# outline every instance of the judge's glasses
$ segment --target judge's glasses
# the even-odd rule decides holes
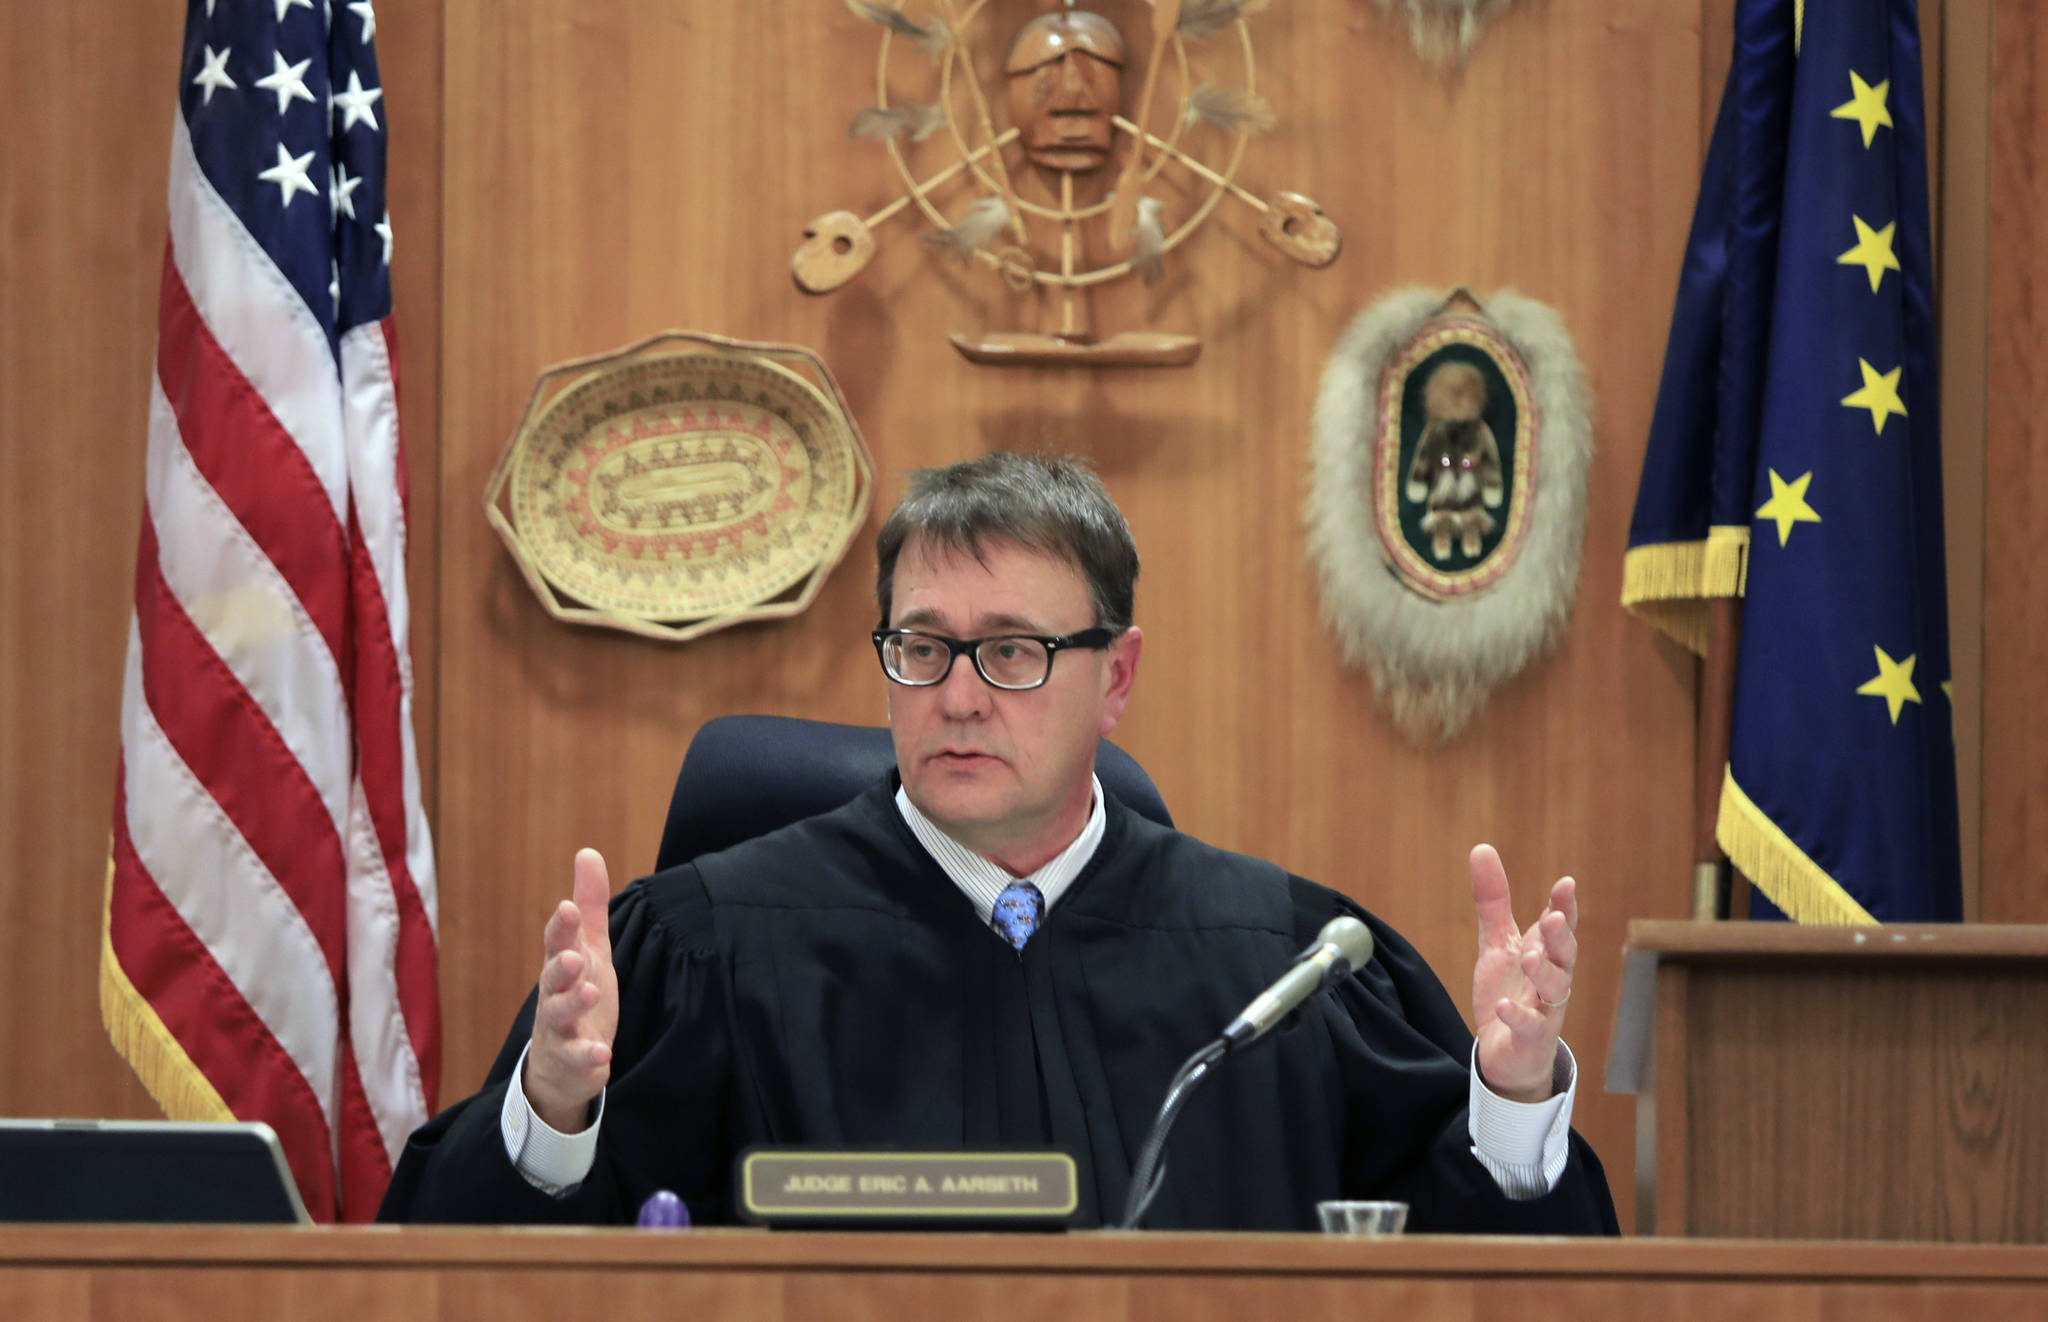
[[[1002,690],[1030,690],[1047,683],[1056,652],[1067,649],[1104,649],[1117,633],[1101,626],[1062,636],[1004,635],[965,640],[909,630],[876,630],[871,634],[886,676],[896,683],[919,688],[943,683],[959,655],[969,655],[977,672],[987,684]]]

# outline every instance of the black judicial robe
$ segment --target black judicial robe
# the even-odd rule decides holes
[[[621,1013],[595,1165],[585,1183],[559,1200],[530,1187],[506,1157],[498,1123],[505,1087],[531,1030],[531,996],[480,1093],[438,1115],[410,1139],[382,1208],[383,1220],[630,1223],[644,1198],[662,1188],[681,1194],[697,1224],[730,1220],[734,1157],[750,1145],[876,1145],[923,1149],[1056,1145],[1076,1158],[1085,1222],[1116,1220],[1135,1159],[1171,1076],[1342,911],[1368,922],[1377,945],[1370,964],[1204,1080],[1180,1116],[1167,1149],[1168,1177],[1146,1221],[1153,1228],[1314,1229],[1316,1200],[1341,1197],[1397,1198],[1411,1203],[1410,1230],[1619,1233],[1600,1163],[1576,1133],[1559,1187],[1537,1200],[1511,1201],[1471,1154],[1466,1115],[1472,1039],[1450,997],[1411,945],[1338,893],[1151,823],[1109,797],[1101,847],[1020,953],[997,936],[912,836],[893,803],[894,776],[840,809],[633,883],[610,906]]]

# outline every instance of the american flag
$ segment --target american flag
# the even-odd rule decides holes
[[[116,1045],[173,1118],[263,1120],[277,1130],[306,1205],[318,1220],[371,1219],[407,1135],[431,1112],[439,1083],[435,877],[416,764],[406,583],[407,476],[397,423],[383,93],[373,52],[374,0],[191,0],[169,166],[169,221],[150,402],[146,486],[122,706],[122,739],[101,972],[103,1018]]]

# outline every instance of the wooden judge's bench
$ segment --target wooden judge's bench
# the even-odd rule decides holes
[[[1622,993],[1608,1061],[1607,1090],[1637,1094],[1636,1231],[1644,1235],[1889,1240],[2048,1245],[2048,926],[1888,925],[1861,928],[1635,920],[1628,928]]]
[[[2037,1322],[2048,1314],[2048,1251],[2017,1246],[1431,1237],[1348,1239],[1310,1235],[1055,1234],[832,1234],[729,1230],[682,1232],[373,1228],[257,1230],[98,1227],[0,1229],[0,1317],[44,1322],[270,1322],[569,1322],[637,1318],[689,1321],[818,1318],[849,1322],[1008,1317],[1068,1322],[1330,1319],[1424,1322],[1741,1319],[1745,1322],[1872,1322]]]
[[[275,1318],[354,1322],[605,1322],[610,1319],[822,1318],[837,1322],[1006,1317],[1092,1322],[1323,1318],[1383,1322],[1689,1321],[1798,1322],[2041,1322],[2048,1317],[2048,932],[2048,928],[1798,929],[1758,924],[1635,923],[1607,1083],[1642,1096],[1638,1161],[1639,1239],[1579,1239],[1131,1233],[966,1234],[397,1228],[0,1227],[0,1322],[256,1322]]]

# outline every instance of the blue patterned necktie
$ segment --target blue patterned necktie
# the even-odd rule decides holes
[[[998,897],[993,907],[991,921],[996,931],[1019,952],[1040,925],[1044,904],[1042,892],[1032,882],[1020,881],[1009,884]]]

